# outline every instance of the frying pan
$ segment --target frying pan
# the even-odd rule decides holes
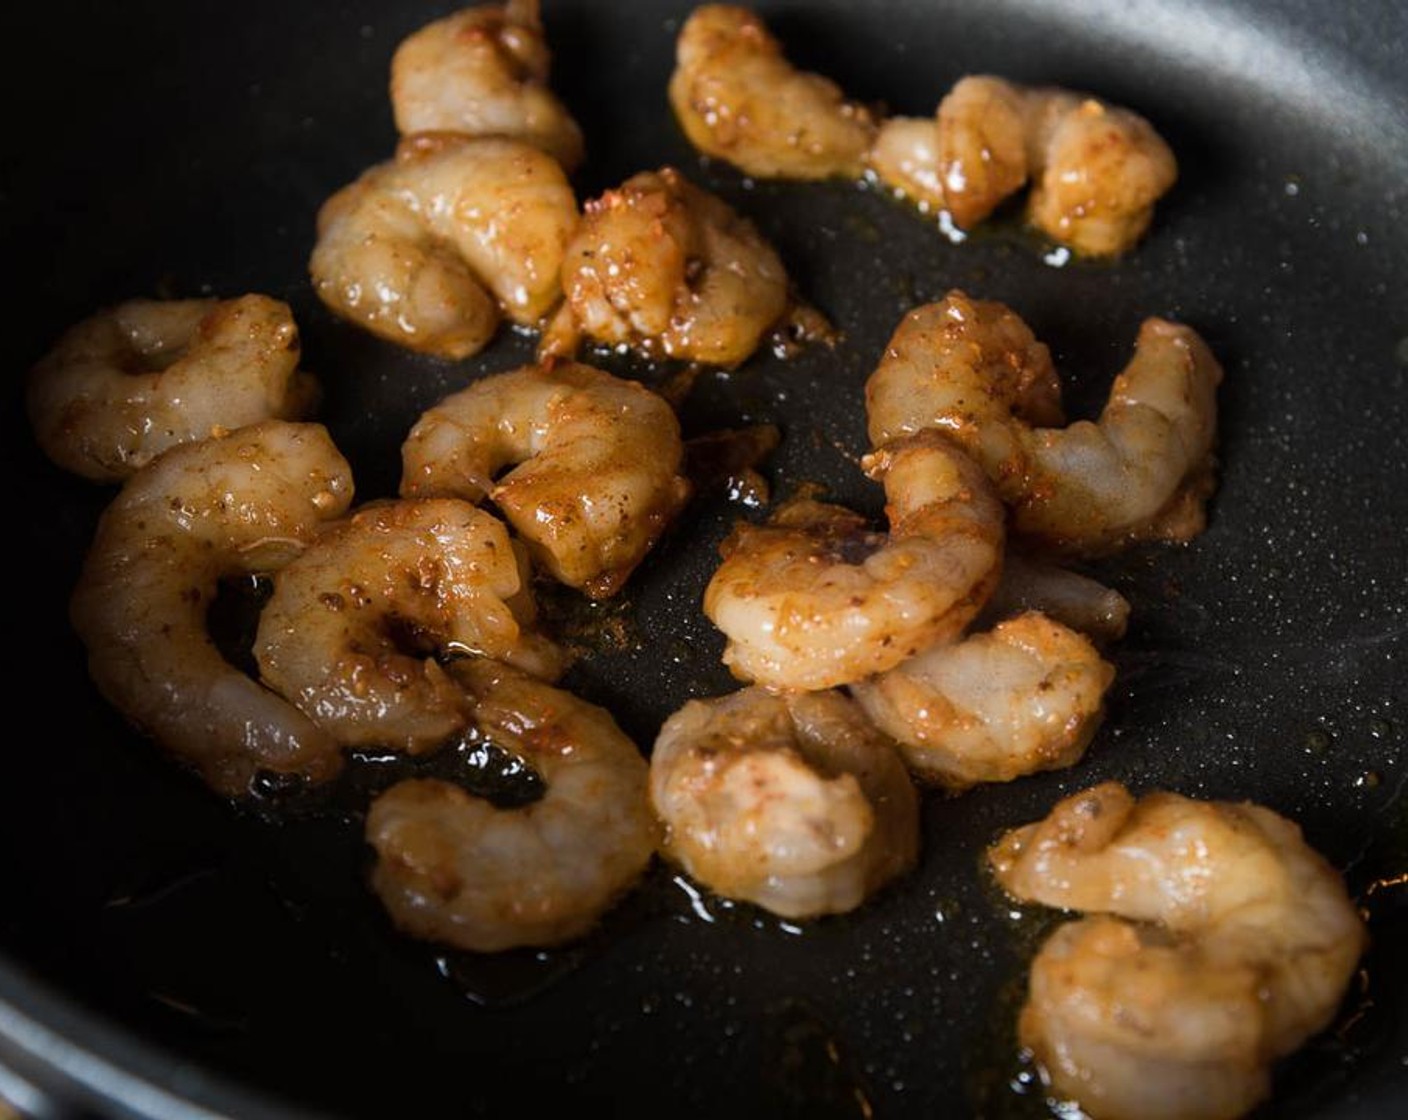
[[[582,944],[475,959],[398,937],[366,890],[360,812],[400,764],[369,756],[320,799],[227,805],[134,734],[92,689],[64,608],[97,516],[113,491],[67,477],[40,457],[22,419],[19,376],[70,322],[123,297],[267,292],[291,302],[327,397],[320,415],[352,463],[361,500],[394,492],[398,445],[418,411],[475,376],[528,360],[533,340],[508,333],[471,362],[443,363],[397,351],[336,320],[317,303],[304,272],[317,205],[393,147],[386,69],[397,41],[450,6],[418,0],[229,4],[8,5],[9,143],[2,202],[8,270],[6,496],[24,547],[12,558],[7,682],[12,715],[0,787],[0,1092],[36,1115],[463,1116],[600,1104],[620,1115],[1039,1116],[1047,1113],[1012,1040],[1025,966],[1054,916],[1005,900],[981,872],[981,851],[1001,830],[1043,815],[1060,796],[1106,778],[1207,797],[1255,799],[1299,821],[1367,910],[1375,943],[1334,1027],[1280,1066],[1266,1117],[1397,1117],[1408,1107],[1408,915],[1408,759],[1405,379],[1407,375],[1408,8],[1285,0],[1171,4],[1140,0],[758,4],[795,61],[896,112],[927,113],[957,77],[975,70],[1087,89],[1146,114],[1179,154],[1181,177],[1138,251],[1114,264],[1057,263],[1007,219],[957,244],[883,193],[846,184],[754,183],[688,149],[663,98],[683,3],[545,3],[557,87],[587,132],[589,159],[575,183],[586,198],[644,168],[673,163],[753,218],[781,252],[800,292],[835,321],[844,342],[698,375],[680,409],[686,434],[775,422],[784,438],[762,469],[777,497],[809,484],[877,516],[881,499],[854,464],[865,447],[861,386],[903,311],[955,287],[1010,303],[1053,348],[1073,416],[1094,412],[1147,314],[1181,319],[1201,331],[1224,363],[1219,484],[1207,533],[1185,547],[1143,547],[1093,567],[1134,604],[1105,723],[1079,766],[953,797],[925,794],[921,866],[854,914],[800,926],[712,898],[662,866]],[[662,719],[687,699],[730,690],[720,639],[698,608],[719,541],[735,518],[761,514],[707,487],[615,602],[593,609],[560,595],[553,608],[589,652],[568,682],[648,748]],[[601,364],[661,386],[679,371],[611,356]]]

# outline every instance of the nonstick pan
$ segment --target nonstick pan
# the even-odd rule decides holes
[[[230,4],[12,4],[7,10],[5,217],[8,503],[22,547],[10,560],[9,732],[0,791],[0,1092],[36,1115],[348,1117],[524,1115],[592,1104],[625,1116],[1046,1116],[1012,1036],[1025,967],[1053,916],[1005,899],[981,872],[981,851],[1002,829],[1042,816],[1060,796],[1107,778],[1199,796],[1255,800],[1291,817],[1346,876],[1375,940],[1334,1027],[1281,1065],[1266,1116],[1369,1119],[1408,1110],[1408,799],[1406,384],[1408,380],[1408,8],[1380,3],[990,0],[986,2],[759,2],[795,61],[894,111],[926,114],[957,77],[977,70],[1086,89],[1147,115],[1178,153],[1182,174],[1141,247],[1117,263],[1066,262],[1004,219],[959,244],[882,192],[846,184],[754,183],[691,152],[663,95],[685,2],[545,1],[556,86],[584,128],[590,157],[575,182],[584,199],[642,169],[674,164],[748,214],[775,243],[802,294],[834,320],[843,341],[697,375],[679,407],[686,435],[772,422],[783,438],[761,469],[777,499],[809,486],[877,516],[881,497],[855,466],[865,445],[862,384],[903,312],[954,287],[1011,304],[1053,349],[1073,416],[1094,413],[1146,315],[1181,319],[1200,330],[1224,363],[1218,485],[1206,533],[1186,546],[1144,546],[1094,567],[1134,605],[1105,722],[1079,766],[953,797],[925,794],[919,868],[854,914],[799,926],[709,897],[662,865],[589,939],[560,951],[457,956],[398,936],[366,889],[360,813],[397,764],[369,757],[322,800],[228,805],[134,734],[96,694],[64,612],[82,555],[110,489],[68,477],[42,459],[22,418],[21,374],[71,321],[129,296],[267,293],[290,301],[326,396],[320,415],[354,466],[359,500],[393,493],[399,444],[419,410],[476,376],[528,360],[533,340],[509,332],[470,362],[437,362],[380,344],[322,309],[305,275],[317,206],[395,143],[386,89],[390,53],[405,34],[451,7],[419,0]],[[560,594],[551,609],[587,653],[568,681],[648,749],[663,718],[688,699],[733,689],[699,599],[730,524],[762,511],[707,487],[617,600],[593,609]],[[680,370],[612,355],[601,363],[658,386],[683,386]]]

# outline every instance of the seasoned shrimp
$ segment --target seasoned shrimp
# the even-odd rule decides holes
[[[1001,579],[977,621],[978,626],[985,620],[998,621],[1030,611],[1036,611],[1090,638],[1098,645],[1107,645],[1122,638],[1126,631],[1131,608],[1127,599],[1117,591],[1087,576],[1055,564],[1028,557],[1009,549],[1003,560]]]
[[[547,787],[543,797],[522,807],[502,809],[442,780],[403,780],[375,798],[366,821],[366,837],[377,853],[371,884],[399,928],[414,936],[477,952],[558,944],[587,934],[605,912],[638,881],[654,856],[657,832],[647,801],[647,763],[605,710],[499,665],[477,659],[452,666],[474,697],[474,734],[531,766]]]
[[[951,434],[980,462],[1013,512],[1016,534],[1071,553],[1100,554],[1137,540],[1189,540],[1205,527],[1204,502],[1211,492],[1217,416],[1216,389],[1222,379],[1222,368],[1195,330],[1160,318],[1146,319],[1140,330],[1133,358],[1115,380],[1098,422],[1078,421],[1062,429],[1052,387],[1056,384],[1049,353],[1013,311],[998,302],[973,300],[955,289],[942,301],[912,310],[899,325],[866,386],[870,438],[877,444],[920,429],[939,428]]]
[[[1016,898],[1109,916],[1080,920],[1059,929],[1038,955],[1019,1025],[1020,1040],[1036,1057],[1056,1094],[1077,1098],[1083,1110],[1100,1120],[1153,1117],[1171,1120],[1224,1120],[1246,1112],[1269,1092],[1269,1065],[1330,1024],[1368,940],[1364,926],[1337,872],[1304,842],[1299,827],[1268,809],[1249,803],[1201,802],[1163,791],[1135,800],[1120,783],[1107,782],[1061,801],[1045,820],[1009,832],[988,852],[999,881]]]
[[[666,829],[661,852],[718,895],[752,902],[786,918],[807,918],[848,911],[914,865],[919,847],[917,792],[892,744],[872,728],[852,702],[836,691],[776,694],[752,686],[708,701],[691,701],[665,721],[653,749],[650,766],[650,801]]]
[[[752,176],[815,180],[833,177],[858,178],[864,170],[864,156],[875,134],[875,123],[867,108],[846,99],[835,83],[817,74],[798,71],[785,59],[780,45],[757,15],[744,7],[708,3],[695,9],[682,27],[677,42],[677,64],[668,86],[668,98],[679,122],[691,143],[704,154],[723,159]]]
[[[27,412],[38,443],[51,460],[63,468],[97,482],[122,481],[169,447],[269,419],[297,420],[309,414],[318,397],[315,378],[299,370],[300,342],[289,305],[254,293],[233,299],[130,300],[108,308],[71,327],[30,371],[27,384]]]
[[[1038,613],[1029,612],[957,642],[940,643],[876,677],[850,685],[851,694],[878,728],[895,739],[911,771],[958,791],[978,783],[1008,781],[1025,774],[1072,765],[1081,758],[1103,715],[1103,699],[1115,672],[1085,637]]]
[[[424,133],[402,138],[393,160],[377,165],[329,198],[318,213],[316,244],[308,265],[316,292],[332,311],[378,336],[408,348],[446,358],[462,358],[477,352],[493,337],[502,313],[518,324],[534,327],[561,299],[560,272],[564,247],[579,218],[575,198],[561,167],[547,154],[524,142],[498,138],[470,138],[447,133]]]
[[[392,57],[390,93],[396,126],[403,135],[425,132],[454,132],[474,136],[500,136],[522,140],[550,154],[569,172],[581,162],[584,152],[582,131],[548,85],[551,58],[545,39],[538,0],[509,0],[470,7],[426,24],[401,42]]]
[[[956,637],[983,604],[998,579],[1003,536],[1003,510],[981,470],[941,433],[929,432],[887,446],[863,461],[869,475],[884,482],[890,535],[869,531],[865,518],[841,507],[801,497],[783,505],[764,526],[741,522],[721,546],[723,561],[705,590],[704,612],[728,638],[723,660],[737,677],[776,688],[821,689],[849,683],[886,671],[930,645]]]
[[[516,552],[502,523],[467,502],[449,498],[374,502],[320,536],[303,554],[274,575],[272,593],[261,615],[253,650],[263,679],[345,746],[384,746],[416,753],[431,749],[467,725],[468,713],[464,690],[449,676],[437,658],[473,654],[515,662],[541,675],[555,676],[562,666],[557,649],[530,629],[534,608],[526,586],[526,559]]]
[[[298,555],[323,525],[344,512],[353,495],[350,469],[321,425],[266,421],[225,435],[175,446],[132,475],[102,516],[71,601],[71,621],[86,647],[91,675],[105,698],[169,752],[193,765],[214,790],[239,797],[261,769],[321,780],[335,774],[342,760],[336,743],[301,712],[224,659],[207,630],[207,613],[224,579],[268,574]]]
[[[896,117],[882,124],[867,161],[875,177],[925,207],[946,210],[958,226],[968,228],[984,219],[1005,199],[1031,181],[1027,216],[1045,234],[1081,253],[1096,256],[1118,255],[1130,249],[1147,231],[1156,201],[1174,185],[1178,167],[1172,151],[1144,118],[1128,110],[1062,89],[1023,87],[989,75],[964,77],[940,103],[936,120]]]
[[[598,599],[615,594],[689,498],[690,485],[680,473],[684,447],[675,413],[659,395],[639,384],[578,363],[557,363],[550,366],[529,366],[482,379],[447,397],[420,417],[403,446],[402,496],[457,496],[476,503],[488,495],[553,577]]]
[[[645,354],[733,367],[753,353],[765,333],[782,319],[789,307],[788,279],[780,259],[757,230],[718,197],[695,186],[672,167],[641,173],[586,204],[582,222],[566,249],[561,281],[567,303],[544,340],[543,355],[573,354],[582,334],[602,345],[632,348]]]

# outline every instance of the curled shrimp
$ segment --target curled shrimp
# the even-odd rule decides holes
[[[472,951],[491,952],[515,947],[555,945],[585,935],[646,870],[655,852],[656,829],[647,800],[647,763],[605,710],[500,665],[476,659],[452,667],[473,696],[473,734],[526,763],[547,787],[540,799],[515,808],[500,808],[447,781],[422,779],[402,781],[378,796],[370,807],[364,832],[377,854],[370,883],[398,927],[413,936]]]
[[[105,309],[71,327],[28,373],[27,410],[37,441],[52,461],[70,471],[99,482],[121,482],[169,447],[269,419],[296,420],[309,414],[319,392],[313,376],[299,370],[300,338],[288,304],[251,293],[234,299],[130,300]]]
[[[755,351],[764,334],[781,320],[789,307],[788,278],[779,257],[754,226],[716,196],[694,185],[674,168],[640,173],[585,205],[582,222],[567,247],[562,268],[565,308],[549,330],[540,354],[565,356],[574,352],[582,335],[605,346],[632,348],[644,354],[735,367]]]
[[[297,556],[322,527],[345,510],[353,495],[350,469],[321,425],[266,420],[228,434],[174,446],[131,476],[102,515],[71,600],[71,621],[86,647],[91,676],[106,699],[168,752],[192,765],[212,788],[231,797],[244,794],[260,769],[321,780],[335,774],[342,760],[336,743],[300,711],[225,659],[208,631],[207,613],[225,579],[270,574]]]
[[[1101,554],[1138,540],[1188,541],[1206,526],[1204,504],[1211,491],[1217,416],[1216,389],[1222,379],[1222,368],[1198,334],[1189,327],[1152,317],[1142,324],[1131,361],[1116,378],[1098,422],[1079,421],[1061,429],[1055,375],[1049,353],[1014,312],[999,302],[972,300],[956,289],[941,301],[911,310],[896,330],[866,386],[870,438],[877,443],[926,428],[939,428],[952,435],[980,462],[1013,512],[1016,534],[1069,553]]]
[[[776,694],[754,686],[707,701],[691,701],[666,720],[654,745],[650,766],[650,802],[666,829],[661,852],[718,895],[751,902],[786,918],[807,918],[848,911],[915,864],[918,848],[918,800],[916,790],[892,744],[875,730],[850,700],[836,691]]]
[[[912,771],[956,791],[979,783],[1008,781],[1026,774],[1073,765],[1082,756],[1103,716],[1103,699],[1115,673],[1087,638],[1035,612],[1028,612],[957,642],[938,644],[874,678],[852,684],[849,691],[876,726],[895,740]]]
[[[1031,181],[1027,210],[1030,221],[1049,236],[1084,255],[1105,256],[1126,252],[1144,235],[1151,221],[1155,203],[1175,184],[1178,164],[1170,148],[1142,116],[1084,95],[1053,88],[1025,87],[988,75],[975,75],[961,79],[941,102],[935,120],[896,117],[882,124],[868,159],[871,171],[883,182],[927,208],[945,209],[959,227],[969,228],[988,216],[1001,202]]]
[[[503,523],[467,502],[445,499],[374,501],[322,534],[303,554],[273,575],[273,591],[261,614],[253,649],[262,679],[345,746],[384,746],[419,753],[433,748],[467,725],[465,694],[440,663],[443,657],[481,655],[517,663],[543,676],[555,676],[562,666],[558,650],[532,631],[533,604],[526,587],[526,559],[514,549]]]
[[[378,336],[413,350],[447,358],[463,358],[480,350],[493,337],[502,315],[523,326],[535,326],[561,299],[559,272],[565,245],[579,218],[575,198],[561,167],[548,155],[525,142],[499,138],[473,138],[447,133],[423,133],[401,138],[394,159],[371,168],[323,203],[317,218],[317,239],[308,267],[317,294],[332,311]]]
[[[676,66],[668,85],[668,98],[687,139],[701,152],[727,161],[750,175],[813,180],[833,177],[858,178],[864,170],[864,157],[876,132],[873,117],[863,106],[846,99],[837,84],[817,74],[798,71],[785,59],[780,45],[758,16],[744,7],[710,3],[696,8],[682,27],[677,41]]]
[[[402,496],[456,496],[475,503],[488,496],[547,570],[557,579],[598,599],[615,594],[685,503],[691,488],[680,472],[684,453],[677,416],[663,398],[637,382],[621,379],[589,366],[570,362],[525,367],[479,380],[440,401],[418,419],[403,446]]]
[[[1056,1095],[1077,1098],[1083,1110],[1100,1120],[1155,1117],[1175,1120],[1226,1120],[1246,1112],[1269,1092],[1269,1066],[1331,1023],[1367,942],[1366,931],[1337,871],[1307,845],[1296,824],[1257,804],[1199,801],[1161,791],[1136,799],[1118,782],[1107,782],[1059,802],[1046,819],[1011,831],[989,850],[990,861],[1002,886],[1019,899],[1098,914],[1060,927],[1042,949],[1033,966],[1028,1002],[1020,1015],[1019,1039],[1035,1056]]]
[[[884,482],[890,534],[871,532],[866,518],[838,506],[801,497],[785,504],[764,524],[740,523],[721,546],[722,562],[704,591],[704,612],[728,638],[723,660],[737,677],[776,688],[823,689],[856,681],[887,670],[933,644],[955,638],[979,610],[998,579],[1003,536],[1003,510],[980,468],[941,434],[932,432],[892,443],[863,461],[869,476]]]
[[[391,65],[390,94],[396,126],[403,135],[425,132],[453,132],[476,136],[501,136],[522,140],[550,154],[569,172],[579,165],[585,152],[581,130],[548,85],[551,57],[544,36],[539,0],[511,0],[469,7],[426,24],[403,40],[394,52]]]

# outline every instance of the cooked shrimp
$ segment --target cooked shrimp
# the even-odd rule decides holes
[[[130,300],[108,308],[71,327],[30,371],[27,386],[28,415],[38,443],[51,460],[67,470],[103,483],[122,481],[169,447],[269,419],[295,420],[308,415],[319,393],[313,376],[298,370],[300,339],[288,304],[254,293],[235,299]]]
[[[957,636],[980,608],[999,577],[1004,512],[979,468],[941,433],[931,432],[893,443],[865,459],[866,471],[885,485],[889,536],[870,531],[865,518],[841,507],[803,497],[784,504],[764,526],[741,522],[721,546],[723,561],[705,590],[704,612],[728,636],[724,659],[736,676],[776,688],[821,689],[856,681],[892,668],[928,646]]]
[[[1070,766],[1081,758],[1103,715],[1103,698],[1116,673],[1086,638],[1036,612],[1029,612],[957,642],[940,643],[876,677],[850,685],[850,692],[877,727],[897,741],[911,771],[957,791],[982,782],[1008,781],[1030,773]]]
[[[465,358],[485,346],[497,329],[501,312],[520,325],[535,326],[561,297],[559,274],[564,247],[579,218],[575,198],[560,165],[544,152],[524,142],[498,138],[470,138],[447,133],[424,133],[402,138],[393,160],[377,165],[328,199],[317,216],[317,241],[308,266],[316,292],[334,312],[382,338],[414,350],[448,358]]]
[[[1060,802],[1045,820],[1009,832],[988,853],[1000,883],[1019,899],[1106,915],[1065,926],[1043,947],[1033,967],[1030,995],[1019,1022],[1020,1041],[1033,1052],[1057,1094],[1077,1098],[1083,1110],[1100,1120],[1159,1117],[1175,1120],[1222,1120],[1243,1114],[1268,1093],[1270,1064],[1330,1024],[1368,940],[1363,923],[1335,870],[1305,843],[1297,825],[1265,808],[1249,803],[1202,802],[1160,791],[1135,800],[1120,783],[1107,782]]]
[[[683,448],[677,416],[663,398],[641,385],[579,363],[559,363],[549,366],[529,366],[479,380],[435,405],[418,419],[403,447],[402,496],[457,496],[476,503],[488,495],[545,568],[557,579],[598,599],[615,594],[680,510],[691,491],[681,472]]]
[[[695,186],[674,168],[634,175],[621,186],[585,204],[583,221],[567,247],[561,276],[566,305],[544,341],[543,355],[568,355],[575,351],[581,333],[606,346],[629,347],[645,354],[733,367],[753,353],[764,334],[781,320],[788,309],[788,279],[780,259],[757,230],[718,197]]]
[[[848,911],[915,864],[918,848],[918,801],[915,788],[892,744],[872,728],[852,702],[835,691],[775,694],[754,686],[724,697],[690,702],[666,720],[653,749],[650,766],[650,800],[666,831],[661,852],[718,895],[752,902],[786,918],[807,918]]]
[[[500,136],[522,140],[552,155],[569,173],[581,162],[584,151],[582,131],[548,85],[551,58],[544,36],[539,0],[509,0],[470,7],[425,25],[402,41],[392,57],[390,93],[396,126],[403,135],[425,132],[454,132],[474,136]]]
[[[657,833],[647,800],[647,763],[605,710],[502,666],[478,659],[453,666],[474,696],[474,733],[529,765],[547,787],[539,801],[506,810],[441,780],[404,780],[375,798],[366,821],[366,837],[378,854],[370,882],[398,927],[413,936],[479,952],[562,943],[588,933],[606,911],[637,882],[653,858]]]
[[[780,45],[757,15],[744,7],[708,3],[695,9],[682,27],[677,42],[677,64],[668,86],[668,97],[677,118],[691,143],[704,154],[722,159],[753,176],[816,180],[833,177],[858,178],[864,170],[863,159],[876,131],[872,115],[862,106],[846,99],[835,83],[817,74],[798,71],[785,59]]]
[[[1132,359],[1115,380],[1098,422],[1080,421],[1062,428],[1052,389],[1056,381],[1049,354],[1012,310],[997,302],[973,300],[955,289],[942,301],[912,310],[898,326],[866,387],[870,438],[877,444],[920,429],[939,428],[951,434],[980,462],[1013,512],[1016,533],[1066,552],[1100,554],[1137,540],[1189,540],[1205,528],[1204,502],[1211,492],[1220,364],[1193,329],[1158,318],[1144,320]]]
[[[102,515],[71,602],[71,621],[87,649],[90,673],[104,697],[165,749],[194,766],[213,789],[231,796],[242,795],[260,769],[324,780],[340,767],[338,744],[297,709],[225,660],[207,631],[207,612],[225,578],[269,574],[299,554],[325,523],[343,513],[352,496],[351,471],[321,425],[266,421],[231,433],[175,446],[132,475]]]
[[[984,219],[1005,199],[1031,181],[1028,215],[1033,224],[1056,240],[1083,254],[1100,256],[1124,253],[1144,235],[1151,221],[1155,203],[1173,186],[1177,176],[1177,161],[1168,146],[1143,117],[1093,98],[1061,89],[1023,87],[989,75],[963,77],[940,104],[936,121],[897,117],[883,124],[868,158],[871,171],[883,182],[927,208],[945,209],[960,227],[969,228]]]
[[[1055,564],[1035,559],[1010,550],[1004,557],[1001,578],[978,619],[979,626],[985,618],[996,622],[1029,611],[1037,611],[1103,645],[1116,641],[1125,635],[1131,608],[1129,601],[1117,591],[1087,576]]]
[[[469,711],[463,689],[447,674],[439,659],[473,654],[513,662],[541,675],[555,676],[562,666],[557,649],[530,629],[534,611],[526,583],[526,559],[515,550],[502,523],[467,502],[448,498],[373,502],[322,535],[302,555],[274,575],[272,593],[261,615],[253,651],[263,680],[346,746],[383,746],[417,753],[433,749],[466,725]]]

